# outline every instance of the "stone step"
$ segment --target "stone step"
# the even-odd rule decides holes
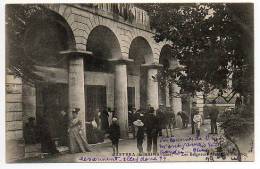
[[[41,156],[42,152],[41,154],[41,144],[31,144],[29,145],[25,145],[25,158],[30,158],[37,157]]]

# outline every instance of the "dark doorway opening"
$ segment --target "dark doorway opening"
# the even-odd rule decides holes
[[[128,98],[128,108],[132,108],[135,107],[135,87],[129,87],[127,88]]]
[[[42,84],[37,84],[36,89],[36,116],[37,126],[38,124],[41,131],[41,132],[38,133],[44,134],[50,136],[50,139],[56,144],[56,148],[58,146],[66,146],[68,145],[67,138],[67,131],[68,117],[63,115],[61,112],[64,111],[68,113],[68,86],[65,84],[50,84],[44,83]],[[42,145],[42,151],[44,152],[45,151]],[[42,139],[41,142],[45,142]]]
[[[90,121],[94,120],[95,114],[98,108],[101,112],[107,105],[106,96],[106,86],[100,85],[88,85],[86,86],[85,87],[85,93],[86,117],[86,121]]]

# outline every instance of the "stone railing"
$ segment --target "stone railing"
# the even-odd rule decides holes
[[[91,4],[83,4],[81,5],[82,7],[94,9],[96,11],[98,10],[99,12],[108,14],[114,16],[114,19],[122,20],[131,24],[137,25],[138,26],[142,26],[148,29],[150,29],[150,23],[149,19],[148,12],[144,11],[144,10],[137,7],[132,4],[118,3],[95,3]]]

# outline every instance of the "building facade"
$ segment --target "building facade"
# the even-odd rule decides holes
[[[29,53],[35,53],[30,57],[36,62],[35,73],[43,79],[42,81],[34,84],[28,84],[22,79],[14,76],[11,72],[7,72],[6,79],[6,130],[7,150],[8,154],[7,161],[12,161],[26,157],[26,147],[23,142],[23,128],[29,117],[37,117],[44,114],[50,119],[51,128],[55,129],[59,119],[57,113],[63,110],[68,111],[70,117],[72,109],[76,107],[80,108],[79,116],[83,122],[92,121],[95,112],[108,107],[115,111],[118,115],[121,132],[121,137],[128,138],[128,107],[145,108],[148,104],[157,109],[160,104],[172,108],[175,114],[182,109],[182,101],[180,97],[170,97],[169,91],[179,93],[180,89],[175,83],[169,87],[161,87],[156,76],[159,71],[166,67],[173,70],[179,63],[172,57],[167,56],[167,51],[170,47],[168,42],[155,43],[154,38],[154,31],[150,29],[149,21],[149,17],[146,11],[132,5],[120,4],[51,4],[46,6],[52,14],[45,18],[39,23],[35,22],[28,28],[25,39],[26,49]],[[53,137],[58,134],[53,130]],[[52,39],[51,43],[48,39]]]

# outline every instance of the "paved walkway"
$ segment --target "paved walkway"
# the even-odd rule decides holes
[[[208,148],[209,144],[214,148],[212,139],[206,139],[210,130],[209,120],[206,120],[204,124],[201,129],[201,140],[196,142],[196,144],[204,144],[205,142],[206,147],[199,146],[194,151],[194,146],[189,146],[190,142],[181,141],[179,142],[173,139],[180,139],[185,138],[194,139],[194,135],[191,134],[191,128],[189,127],[185,129],[177,129],[173,130],[174,137],[167,138],[164,130],[163,133],[163,137],[158,137],[158,152],[164,151],[165,154],[167,150],[176,150],[168,153],[173,154],[164,161],[207,161],[207,157],[206,155],[205,149]],[[53,156],[41,159],[40,158],[23,160],[22,162],[45,163],[43,162],[51,163],[55,163],[59,162],[63,163],[72,162],[82,162],[79,158],[86,157],[111,157],[112,153],[112,147],[110,142],[101,144],[91,145],[92,152],[72,154],[66,154]],[[119,153],[131,153],[138,154],[138,150],[136,144],[136,140],[132,139],[125,140],[121,140],[119,144]],[[183,145],[188,146],[183,149],[177,148],[172,149],[168,147],[164,148],[160,146],[176,146],[180,143],[182,147]],[[144,140],[143,148],[146,153],[146,140]],[[200,153],[204,153],[204,155],[200,156],[199,152]],[[195,152],[192,156],[190,153],[195,151]],[[215,136],[209,136],[212,137],[217,137]]]

